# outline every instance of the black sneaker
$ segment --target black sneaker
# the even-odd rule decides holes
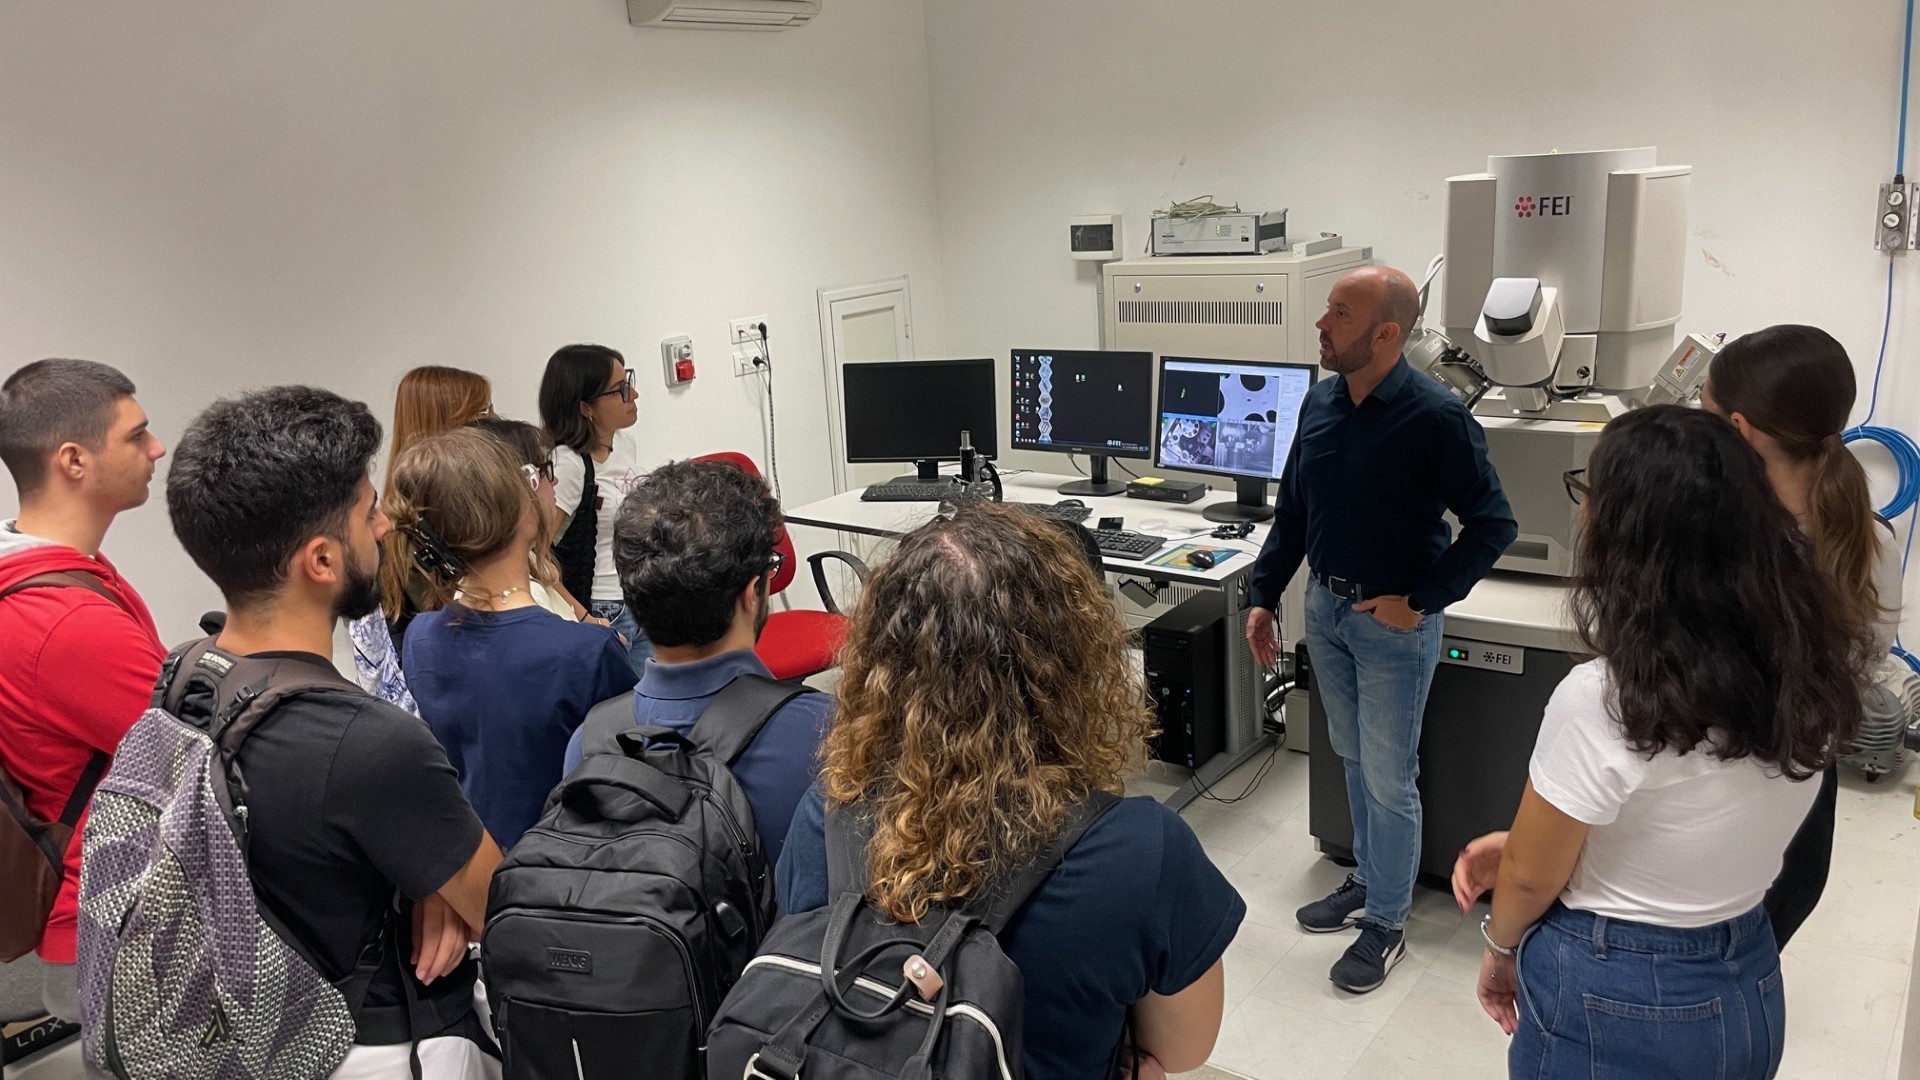
[[[1358,995],[1374,990],[1384,983],[1387,975],[1405,956],[1404,932],[1364,921],[1360,925],[1360,936],[1331,968],[1330,979],[1337,988]]]
[[[1295,913],[1300,928],[1313,933],[1331,933],[1348,929],[1358,924],[1364,913],[1365,902],[1365,886],[1349,874],[1343,883],[1325,898],[1302,907]]]

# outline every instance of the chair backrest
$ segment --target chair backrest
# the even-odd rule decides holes
[[[783,521],[775,530],[775,548],[782,558],[782,565],[770,584],[769,589],[770,594],[780,593],[790,584],[797,572],[797,556],[795,548]],[[756,477],[763,475],[750,457],[731,450],[696,456],[694,461],[721,461],[731,464]]]

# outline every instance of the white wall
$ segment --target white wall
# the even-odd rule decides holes
[[[1877,184],[1892,174],[1903,7],[1892,0],[1826,5],[1774,0],[1731,6],[1711,0],[1620,0],[1583,4],[1501,0],[1413,3],[1396,0],[927,0],[949,344],[959,354],[1002,355],[1012,346],[1092,347],[1098,337],[1094,271],[1062,256],[1066,219],[1076,213],[1123,212],[1131,251],[1141,250],[1151,209],[1206,193],[1250,209],[1291,208],[1295,233],[1338,230],[1416,276],[1442,242],[1444,177],[1483,170],[1487,155],[1656,144],[1663,162],[1694,165],[1683,331],[1741,332],[1779,321],[1824,325],[1846,344],[1862,371],[1861,418],[1880,333],[1887,261],[1870,246]],[[1877,419],[1920,433],[1920,377],[1903,370],[1920,314],[1920,294],[1903,287]]]
[[[814,289],[908,273],[925,349],[941,340],[925,26],[918,1],[837,0],[805,31],[769,35],[630,29],[621,0],[206,0],[185,4],[12,0],[0,6],[0,372],[45,355],[86,356],[123,368],[169,444],[214,396],[281,381],[311,381],[372,403],[384,422],[399,373],[423,362],[464,366],[490,376],[501,412],[529,419],[544,358],[566,341],[603,341],[627,352],[642,389],[639,441],[648,460],[734,447],[762,455],[760,381],[731,377],[725,319],[768,313],[776,365],[782,479],[791,504],[830,493]],[[172,541],[157,481],[153,500],[109,534],[107,549],[149,599],[168,641],[183,638],[218,595]],[[694,335],[702,374],[691,388],[667,393],[657,341],[678,332]],[[13,511],[11,485],[0,483],[0,515]]]

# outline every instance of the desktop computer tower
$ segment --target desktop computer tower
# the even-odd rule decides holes
[[[1155,759],[1195,770],[1226,747],[1226,650],[1228,643],[1225,593],[1210,589],[1177,606],[1145,627],[1142,634],[1146,679],[1161,731],[1150,748]]]

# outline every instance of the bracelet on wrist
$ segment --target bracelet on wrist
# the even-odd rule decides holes
[[[1494,940],[1490,931],[1491,913],[1483,917],[1480,926],[1480,933],[1487,949],[1492,952],[1503,957],[1512,958],[1517,955],[1517,946],[1511,947],[1501,945]]]

